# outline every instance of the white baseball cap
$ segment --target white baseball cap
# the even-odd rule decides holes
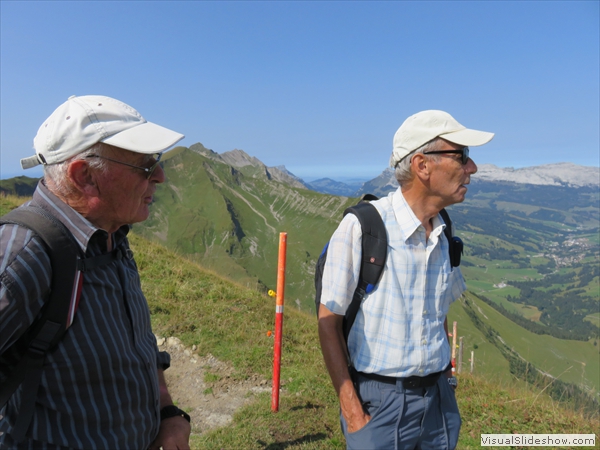
[[[437,110],[427,110],[415,114],[405,120],[395,134],[393,142],[393,148],[392,155],[390,159],[390,166],[394,167],[407,156],[423,145],[432,140],[439,137],[456,144],[466,146],[480,146],[490,141],[493,137],[494,133],[468,129],[455,120],[451,115],[443,111]]]
[[[80,153],[95,144],[101,142],[134,152],[148,154],[161,153],[182,139],[184,135],[147,121],[135,109],[120,101],[106,96],[91,95],[82,97],[72,96],[52,113],[39,129],[34,141],[35,155],[21,160],[21,165],[24,170],[41,164],[54,164],[62,162]]]

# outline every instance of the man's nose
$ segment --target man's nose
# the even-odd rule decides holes
[[[466,169],[468,173],[473,174],[477,172],[478,170],[477,166],[474,162],[473,159],[469,158],[466,165]]]
[[[161,162],[156,168],[152,174],[150,178],[151,181],[153,181],[157,183],[162,183],[164,182],[166,178],[164,170]]]

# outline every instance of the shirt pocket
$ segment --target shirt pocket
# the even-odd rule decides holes
[[[451,301],[452,284],[454,281],[455,271],[451,269],[450,264],[443,264],[440,268],[435,286],[435,302],[436,310],[441,316],[445,316],[448,312]]]

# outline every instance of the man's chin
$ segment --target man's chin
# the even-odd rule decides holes
[[[465,189],[460,189],[459,191],[455,197],[455,202],[453,203],[461,203],[465,200],[467,191],[467,188],[463,186],[460,187]]]

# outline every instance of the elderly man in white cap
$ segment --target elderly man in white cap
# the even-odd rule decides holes
[[[348,449],[452,449],[456,447],[460,425],[460,417],[454,395],[457,380],[452,376],[446,317],[449,307],[467,288],[459,267],[453,267],[449,259],[449,245],[440,211],[446,207],[464,200],[471,175],[478,169],[469,155],[469,146],[483,145],[492,139],[492,133],[467,129],[446,112],[428,109],[409,117],[397,130],[390,162],[400,186],[396,191],[381,199],[371,202],[383,219],[388,238],[388,253],[379,283],[370,293],[365,294],[346,342],[342,328],[343,319],[357,287],[361,265],[361,226],[355,214],[347,214],[331,238],[322,279],[321,305],[319,311],[319,330],[322,353],[341,405],[341,422]]]
[[[34,140],[35,155],[21,161],[24,168],[44,164],[44,177],[39,183],[29,206],[55,218],[70,232],[83,257],[104,261],[101,266],[85,271],[83,278],[76,278],[78,307],[59,342],[45,354],[40,376],[31,389],[20,384],[0,409],[0,448],[105,449],[189,448],[190,417],[172,404],[162,371],[169,367],[169,354],[159,351],[150,324],[149,310],[141,288],[136,265],[126,237],[131,224],[146,220],[157,185],[166,179],[159,162],[163,152],[182,139],[183,135],[147,121],[133,108],[113,98],[94,95],[70,98],[53,112],[40,128]],[[52,290],[52,265],[44,241],[25,226],[4,223],[0,228],[0,366],[5,371],[26,353],[18,344],[42,313]]]

